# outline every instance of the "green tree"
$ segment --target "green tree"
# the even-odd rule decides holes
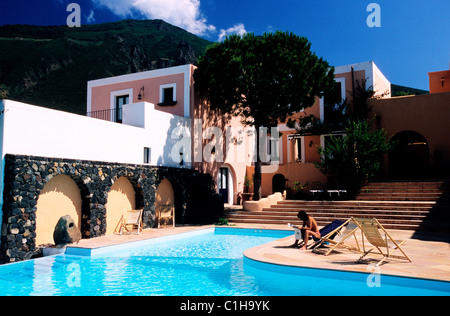
[[[326,143],[325,148],[319,146],[318,151],[321,156],[321,161],[315,164],[322,172],[329,177],[330,185],[336,185],[346,188],[351,196],[355,196],[363,183],[372,179],[380,169],[382,161],[382,156],[386,151],[390,149],[390,142],[386,131],[382,129],[373,129],[373,120],[364,120],[360,119],[348,122],[346,129],[346,135],[342,137],[336,136],[330,136]]]
[[[316,129],[322,129],[322,133],[333,133],[337,127],[341,126],[345,127],[345,136],[341,137],[337,136],[328,137],[325,148],[319,147],[318,151],[321,157],[321,161],[315,164],[322,172],[329,177],[329,185],[334,186],[345,187],[351,196],[355,196],[359,191],[362,184],[372,179],[380,169],[382,161],[382,155],[391,148],[392,145],[386,131],[382,129],[373,129],[375,117],[369,118],[371,110],[369,100],[375,97],[375,91],[370,87],[366,88],[366,80],[361,82],[357,81],[351,95],[350,100],[346,100],[334,107],[331,111],[337,112],[329,116],[332,120],[326,120],[325,123],[319,122]],[[344,113],[341,117],[340,113]]]
[[[334,85],[334,69],[324,60],[311,51],[311,44],[307,38],[286,32],[275,32],[258,36],[249,33],[243,36],[233,35],[229,36],[222,42],[216,43],[209,47],[199,61],[198,66],[194,74],[195,86],[201,97],[208,100],[212,109],[240,117],[243,124],[255,127],[256,131],[261,127],[272,127],[285,120],[291,115],[313,105],[316,97],[321,95]],[[254,199],[258,201],[261,196],[261,160],[257,149],[254,182]]]

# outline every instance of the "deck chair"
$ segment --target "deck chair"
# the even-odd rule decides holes
[[[162,227],[161,226],[161,222],[163,222],[163,226],[168,226],[166,222],[172,220],[172,227],[175,227],[175,218],[174,205],[170,204],[172,205],[163,205],[159,206],[158,223],[158,228]]]
[[[319,230],[321,236],[327,235],[332,232],[337,228],[341,226],[344,222],[345,221],[338,220],[334,220],[334,221],[326,225]],[[320,241],[320,238],[318,238],[314,236],[312,236],[313,240],[316,242]],[[330,235],[330,238],[334,238],[335,234],[331,234],[333,235]]]
[[[124,230],[124,229],[128,232],[132,232],[137,226],[137,234],[139,234],[142,229],[142,214],[143,210],[142,209],[140,210],[128,210],[125,215],[122,215],[122,216],[119,223],[120,227],[119,229],[119,233],[121,236]]]
[[[398,241],[394,240],[379,222],[379,221],[374,218],[353,218],[353,219],[362,231],[364,235],[373,247],[367,251],[365,250],[364,237],[362,242],[363,244],[363,255],[356,261],[360,263],[362,259],[374,250],[378,250],[378,254],[382,255],[383,258],[375,265],[378,266],[382,263],[388,258],[394,258],[405,259],[412,263],[410,258],[406,254],[401,247],[406,241]],[[397,256],[392,254],[399,249],[403,256]],[[384,238],[380,232],[384,233]]]
[[[313,245],[313,251],[317,251],[316,249],[326,243],[333,245],[324,253],[325,256],[331,253],[335,248],[340,247],[361,252],[358,241],[356,237],[356,231],[360,229],[357,224],[351,219],[344,222],[338,227],[333,230],[327,234],[323,235],[317,243]],[[356,243],[356,247],[352,245],[345,243],[346,240],[353,236]]]
[[[341,226],[344,222],[339,220],[336,220],[326,225],[319,230],[321,236],[326,235],[329,235],[331,239],[335,236],[335,233],[330,235],[328,234],[332,232],[336,230],[335,229]],[[301,230],[294,226],[290,224],[288,224],[289,226],[294,228],[295,235],[295,239],[297,240],[301,240],[304,242],[302,237]],[[313,236],[312,236],[312,239],[317,242],[321,241],[317,238]],[[311,244],[313,245],[308,246],[308,249],[314,248],[315,244]]]

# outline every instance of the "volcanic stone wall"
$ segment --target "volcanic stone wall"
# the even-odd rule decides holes
[[[82,209],[81,230],[83,238],[91,238],[104,235],[106,231],[106,207],[108,193],[115,180],[123,176],[129,180],[135,189],[136,199],[136,208],[143,209],[143,228],[154,228],[156,223],[155,204],[155,193],[160,182],[166,178],[171,182],[175,195],[175,216],[177,224],[194,224],[211,222],[224,211],[218,195],[214,193],[214,185],[210,175],[201,174],[194,170],[173,168],[88,161],[16,155],[6,155],[4,169],[3,216],[1,232],[1,239],[0,262],[13,262],[31,258],[40,253],[35,244],[36,236],[36,206],[39,195],[47,182],[57,175],[62,174],[69,176],[74,180],[80,190],[82,201]]]

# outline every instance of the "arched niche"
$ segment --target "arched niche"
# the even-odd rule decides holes
[[[82,201],[80,191],[76,183],[70,176],[60,174],[54,177],[48,182],[44,186],[38,198],[36,208],[36,245],[49,244],[54,244],[53,233],[58,220],[63,216],[68,215],[72,217],[77,227],[81,229]]]
[[[115,230],[118,225],[121,218],[126,212],[127,210],[131,210],[135,209],[136,204],[135,191],[130,181],[126,177],[122,176],[123,177],[118,178],[111,187],[108,195],[107,202],[105,206],[106,210],[106,235],[114,234]]]
[[[393,147],[389,152],[389,170],[391,178],[406,179],[418,179],[423,178],[429,175],[430,163],[429,144],[425,137],[419,133],[414,131],[402,131],[393,136],[391,140]]]

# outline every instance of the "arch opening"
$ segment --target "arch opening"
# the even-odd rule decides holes
[[[235,204],[235,189],[236,177],[234,171],[232,167],[228,165],[224,165],[218,170],[217,181],[217,191],[223,198],[223,202],[230,204]]]
[[[126,213],[127,210],[131,210],[135,209],[136,205],[136,195],[134,187],[131,183],[126,177],[122,176],[116,180],[109,190],[106,206],[106,231],[105,235],[109,235],[114,234],[117,228],[122,216]]]
[[[420,179],[429,176],[430,167],[429,150],[429,146],[428,142],[424,136],[414,131],[404,131],[399,133],[398,133],[392,137],[391,141],[394,147],[389,152],[389,171],[391,178],[406,179]]]
[[[36,208],[36,245],[50,244],[54,244],[53,233],[58,220],[63,216],[70,215],[79,229],[81,229],[82,207],[82,200],[79,188],[76,183],[70,176],[60,174],[54,177],[48,182],[44,186],[38,198]]]
[[[284,175],[282,174],[277,174],[273,176],[272,181],[272,193],[280,192],[283,193],[286,188],[286,179]]]
[[[165,219],[170,220],[170,216],[172,221],[170,224],[175,227],[174,218],[175,214],[175,195],[173,187],[171,183],[168,179],[163,179],[159,185],[157,190],[155,194],[155,204],[156,216],[162,216],[159,212],[163,206],[172,206],[173,213],[172,216],[169,215],[167,218],[164,218]],[[159,224],[163,219],[163,218],[157,218]],[[168,225],[167,221],[165,224]]]

